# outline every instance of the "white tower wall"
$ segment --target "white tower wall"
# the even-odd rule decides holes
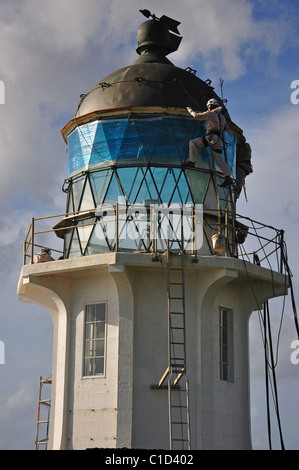
[[[150,254],[130,253],[110,253],[23,267],[18,289],[20,299],[43,305],[52,315],[54,326],[52,406],[49,449],[122,448],[169,448],[167,391],[150,388],[157,383],[167,366],[167,286],[165,262],[153,262]],[[256,299],[261,302],[273,295],[273,281],[276,295],[281,295],[285,288],[285,277],[255,265],[244,266],[243,261],[232,258],[208,256],[199,258],[198,263],[192,263],[190,258],[186,257],[186,362],[190,393],[191,437],[191,449],[251,449],[250,428],[248,346],[248,321],[251,311],[257,308]],[[83,377],[84,309],[86,304],[104,302],[107,306],[105,372],[103,376]],[[232,311],[233,355],[230,359],[234,371],[230,381],[220,379],[219,307]]]

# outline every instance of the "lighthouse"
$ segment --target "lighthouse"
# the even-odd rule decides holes
[[[287,282],[279,267],[275,271],[262,262],[253,248],[254,257],[245,257],[245,243],[250,242],[251,220],[237,216],[235,191],[232,186],[222,187],[224,176],[209,147],[199,148],[195,167],[188,166],[190,140],[206,134],[205,123],[192,118],[186,107],[205,112],[209,99],[219,100],[227,124],[223,134],[222,156],[235,179],[240,163],[237,150],[244,133],[233,120],[209,80],[201,80],[192,68],[177,68],[167,57],[180,47],[179,22],[164,15],[159,18],[143,9],[146,19],[137,32],[137,57],[134,63],[113,72],[99,81],[90,92],[82,95],[74,116],[61,130],[67,149],[67,172],[63,187],[66,198],[66,213],[49,219],[50,229],[40,231],[37,227],[40,221],[33,218],[24,244],[24,265],[19,279],[18,294],[21,301],[35,303],[47,309],[53,320],[53,358],[49,450],[102,448],[157,449],[251,449],[248,323],[251,313],[269,299],[285,293]],[[37,251],[42,247],[44,252],[52,242],[49,233],[54,239],[50,260],[35,262]],[[275,251],[279,249],[279,242],[268,236]]]

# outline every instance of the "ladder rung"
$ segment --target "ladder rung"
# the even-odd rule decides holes
[[[181,282],[171,282],[168,284],[173,285],[178,285],[183,286],[183,283]]]
[[[176,329],[177,330],[184,330],[184,327],[179,327],[175,326],[177,327],[171,326],[170,329],[172,330]]]
[[[170,344],[183,345],[184,345],[184,342],[170,342]]]
[[[172,441],[186,442],[190,442],[189,441],[188,439],[172,439]]]
[[[38,423],[36,424],[44,424],[49,423],[49,420],[41,420],[36,422]]]
[[[179,422],[173,422],[170,424],[175,425],[188,425],[188,422],[183,422],[177,421]]]
[[[175,300],[183,300],[183,297],[179,297],[169,296],[170,299]]]
[[[184,312],[171,311],[170,314],[179,315],[184,315]]]

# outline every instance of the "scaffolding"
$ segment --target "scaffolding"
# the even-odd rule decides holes
[[[38,399],[37,416],[36,429],[35,450],[39,450],[42,445],[45,451],[46,449],[47,451],[49,436],[50,413],[51,405],[51,399],[49,398],[43,399],[43,389],[45,385],[52,385],[52,379],[51,377],[44,379],[40,376],[39,384]]]

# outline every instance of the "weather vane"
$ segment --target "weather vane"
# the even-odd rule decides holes
[[[159,18],[154,14],[152,14],[149,10],[145,9],[141,10],[138,10],[147,18],[153,18],[154,20],[158,20],[166,24],[169,30],[176,34],[180,35],[180,34],[177,28],[181,23],[175,20],[164,15],[163,15]]]

